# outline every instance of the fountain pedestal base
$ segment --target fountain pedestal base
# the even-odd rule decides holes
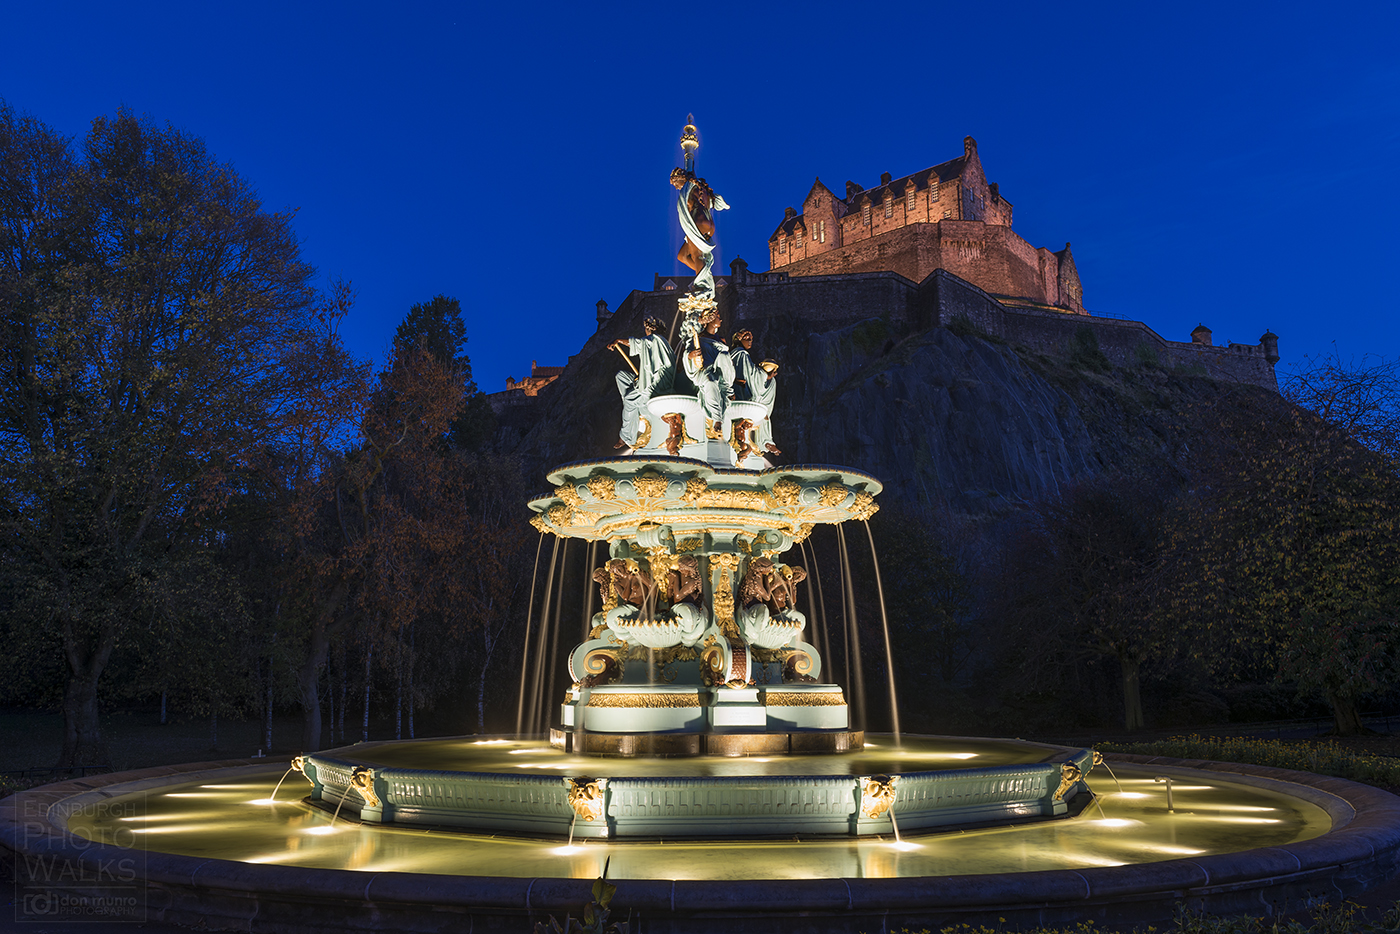
[[[861,750],[864,740],[864,730],[843,730],[786,732],[696,733],[607,733],[587,732],[579,734],[567,729],[550,729],[550,745],[573,754],[618,757],[681,757],[707,755],[740,756],[801,754],[833,754]]]

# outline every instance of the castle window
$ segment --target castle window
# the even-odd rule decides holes
[[[912,212],[915,207],[915,193],[912,189],[907,193],[906,204],[906,210]]]
[[[945,218],[951,218],[952,214],[951,209],[945,209],[942,216]]]
[[[893,212],[893,197],[887,194],[884,203],[884,216],[888,218],[892,216]]]
[[[823,220],[819,222],[820,242],[826,242],[825,221]]]
[[[862,206],[861,213],[862,224],[868,226],[871,222],[871,208],[869,202],[865,202]]]
[[[820,222],[817,222],[812,229],[812,240],[817,241],[819,237]]]
[[[930,180],[928,197],[930,204],[936,203],[939,199],[939,186],[937,180]]]
[[[787,243],[786,238],[780,238],[779,243],[779,252],[785,254],[787,251]]]

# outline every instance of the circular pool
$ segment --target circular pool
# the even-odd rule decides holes
[[[1400,842],[1400,798],[1338,779],[1250,766],[1115,758],[1086,775],[1095,792],[1073,815],[1012,825],[844,838],[826,835],[729,839],[731,827],[716,826],[715,838],[575,839],[552,835],[474,833],[358,822],[306,800],[307,782],[294,773],[271,798],[285,763],[213,763],[104,776],[36,789],[0,802],[0,840],[30,860],[47,855],[89,864],[126,859],[143,885],[152,917],[244,930],[373,929],[428,930],[526,929],[528,920],[582,910],[590,881],[603,872],[618,885],[614,918],[630,911],[653,930],[841,930],[1004,918],[1017,925],[1074,919],[1141,920],[1168,916],[1177,901],[1215,910],[1267,910],[1277,903],[1322,894],[1335,898],[1390,877]],[[895,771],[940,754],[939,768],[999,760],[1014,767],[1053,748],[986,740],[947,740],[895,750],[874,736],[875,748],[847,757],[789,757],[780,762],[683,760],[688,768],[727,770],[799,769],[859,774],[881,766]],[[428,744],[385,744],[363,750],[366,761],[481,766],[525,772],[575,769],[573,757],[532,744],[482,744],[466,739]],[[611,762],[617,775],[667,769],[663,761]]]

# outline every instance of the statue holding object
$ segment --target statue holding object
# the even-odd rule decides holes
[[[639,444],[639,422],[642,417],[647,417],[650,426],[650,417],[647,413],[647,404],[653,395],[669,391],[674,377],[675,369],[672,348],[661,333],[665,327],[657,317],[648,316],[643,323],[644,337],[614,340],[607,346],[611,350],[625,350],[627,354],[638,357],[640,366],[633,372],[619,371],[616,375],[617,387],[623,403],[622,428],[614,449],[634,449],[646,443]]]

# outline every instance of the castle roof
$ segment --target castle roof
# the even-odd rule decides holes
[[[958,157],[866,190],[856,192],[846,199],[835,198],[854,208],[867,198],[873,203],[884,201],[886,191],[893,197],[903,197],[911,180],[916,191],[928,189],[931,177],[939,182],[960,178],[969,158],[966,154]],[[784,234],[791,236],[800,221],[805,229],[803,214],[798,213],[781,222],[770,237],[770,241]]]

